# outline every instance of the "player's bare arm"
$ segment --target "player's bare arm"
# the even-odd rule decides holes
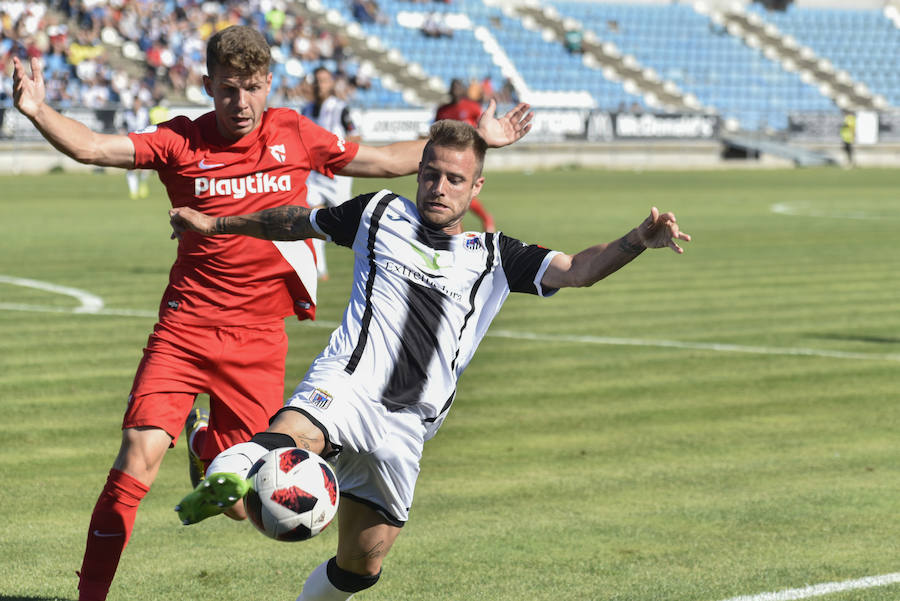
[[[311,208],[289,205],[238,216],[214,217],[187,207],[174,208],[169,211],[170,221],[175,237],[180,237],[183,232],[189,230],[208,236],[224,234],[233,234],[249,236],[262,239],[288,241],[315,237],[324,238],[311,225],[310,218]]]
[[[341,175],[364,177],[394,177],[412,174],[417,172],[426,140],[419,140],[399,142],[379,147],[361,145],[355,158],[338,173]],[[521,139],[530,130],[533,115],[528,104],[521,103],[501,117],[496,117],[496,102],[492,100],[479,121],[477,131],[490,147],[496,148],[511,144]]]
[[[691,241],[690,235],[680,231],[674,214],[670,212],[661,213],[654,206],[649,215],[639,226],[615,241],[590,247],[574,255],[559,254],[553,258],[542,280],[542,285],[550,288],[581,287],[590,286],[617,271],[632,261],[646,249],[669,247],[678,254],[684,253],[677,240]]]
[[[31,58],[31,73],[30,77],[20,59],[13,57],[13,97],[16,108],[31,121],[45,139],[59,151],[79,162],[93,165],[128,168],[134,168],[135,153],[133,144],[129,136],[100,134],[91,130],[83,124],[64,116],[45,103],[46,92],[41,64],[37,58]]]
[[[509,145],[521,139],[530,131],[534,114],[530,109],[530,105],[526,103],[521,103],[501,117],[496,117],[497,102],[492,98],[478,121],[477,131],[492,149]]]
[[[360,145],[357,154],[351,162],[337,173],[341,175],[359,177],[396,177],[416,173],[426,140],[413,140],[400,142],[378,147],[374,146]]]

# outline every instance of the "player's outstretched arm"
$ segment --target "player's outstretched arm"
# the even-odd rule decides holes
[[[27,73],[25,67],[18,58],[13,57],[13,97],[16,108],[31,121],[45,139],[58,150],[77,161],[93,165],[130,168],[134,166],[134,147],[130,137],[119,135],[107,135],[94,132],[81,123],[64,116],[45,103],[46,93],[41,64],[37,58],[31,58],[31,76]]]
[[[479,120],[477,129],[482,138],[487,142],[489,147],[497,148],[511,144],[517,141],[530,131],[534,114],[530,109],[530,105],[522,102],[501,117],[496,117],[497,102],[492,98]]]
[[[356,155],[353,160],[338,172],[341,175],[360,177],[397,177],[416,173],[426,141],[426,139],[397,142],[383,146],[374,146],[360,145]]]
[[[648,248],[670,248],[680,255],[683,251],[677,240],[690,241],[691,236],[681,231],[672,212],[660,213],[656,207],[652,207],[650,214],[640,225],[616,241],[587,248],[576,255],[559,254],[553,258],[541,282],[543,286],[553,288],[590,286],[625,266]]]
[[[287,205],[239,216],[214,217],[187,207],[172,208],[169,212],[174,237],[180,238],[183,232],[192,231],[208,236],[224,234],[233,234],[249,236],[262,239],[287,241],[309,238],[325,238],[311,226],[310,218],[311,208]]]
[[[360,177],[396,177],[416,173],[421,159],[426,139],[398,142],[380,147],[361,145],[354,159],[340,171],[339,174]],[[531,129],[532,113],[528,104],[522,103],[501,117],[495,117],[496,102],[492,99],[479,121],[477,130],[490,147],[499,147],[511,144],[519,140]]]

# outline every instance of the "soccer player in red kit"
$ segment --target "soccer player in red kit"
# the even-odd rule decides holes
[[[467,88],[460,79],[453,79],[450,88],[451,101],[439,107],[436,112],[435,121],[447,119],[466,122],[476,128],[483,111],[480,103],[468,97]],[[484,231],[489,232],[495,232],[494,219],[476,196],[471,202],[469,210],[477,215],[482,222]]]
[[[79,583],[79,601],[105,600],[121,555],[132,532],[138,505],[155,479],[167,449],[174,445],[199,393],[210,394],[210,413],[205,435],[192,436],[188,446],[204,460],[266,428],[269,416],[283,405],[284,366],[287,348],[283,318],[294,313],[301,319],[314,317],[316,297],[316,272],[313,252],[307,241],[285,244],[240,237],[206,238],[194,234],[182,236],[159,311],[159,320],[150,336],[134,380],[123,424],[121,447],[92,514]],[[188,206],[216,216],[248,212],[290,204],[305,204],[307,175],[310,171],[366,177],[388,177],[416,173],[425,140],[402,142],[375,148],[348,142],[287,109],[266,109],[266,98],[271,86],[270,51],[264,37],[252,27],[232,26],[217,33],[208,40],[205,90],[213,98],[214,110],[192,121],[182,116],[128,135],[101,135],[45,105],[44,83],[39,61],[31,59],[31,74],[14,58],[13,89],[15,105],[56,149],[80,162],[103,166],[156,169],[174,207]],[[531,115],[524,104],[498,119],[490,108],[478,128],[493,147],[512,143],[528,132]]]

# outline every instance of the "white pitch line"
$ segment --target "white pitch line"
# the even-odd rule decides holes
[[[900,354],[865,353],[804,348],[786,348],[737,345],[733,344],[696,342],[591,336],[587,335],[545,334],[504,330],[490,330],[487,336],[517,339],[523,339],[550,342],[565,342],[606,345],[677,348],[687,350],[699,350],[770,355],[811,356],[846,359],[900,361]]]
[[[490,337],[511,339],[598,345],[649,347],[783,356],[805,356],[857,360],[878,360],[900,362],[900,354],[867,353],[805,348],[785,348],[741,345],[721,343],[712,343],[582,335],[536,333],[532,332],[492,329],[486,335]],[[0,275],[0,282],[40,289],[73,297],[80,301],[81,306],[73,309],[51,306],[9,303],[0,303],[0,310],[63,313],[71,313],[156,318],[157,311],[106,308],[101,298],[85,291],[38,281]],[[322,320],[301,322],[308,327],[333,329],[339,326],[337,322]]]
[[[96,313],[104,308],[104,302],[100,297],[80,289],[62,286],[46,282],[24,278],[13,277],[0,274],[0,283],[6,283],[19,286],[32,288],[72,297],[79,301],[80,306],[70,311],[74,313]]]
[[[812,208],[814,203],[799,201],[790,203],[777,203],[770,206],[770,211],[774,213],[789,216],[812,217],[835,219],[868,220],[877,220],[892,219],[892,216],[880,215],[871,213],[864,211],[829,211],[816,209]]]
[[[879,587],[900,583],[900,572],[867,577],[848,581],[824,583],[805,587],[752,595],[740,596],[727,599],[722,601],[794,601],[846,591]]]

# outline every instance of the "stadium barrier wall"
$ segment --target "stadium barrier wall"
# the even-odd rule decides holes
[[[722,120],[714,115],[686,114],[620,113],[581,109],[539,109],[536,113],[531,132],[522,142],[512,147],[487,154],[486,167],[490,169],[533,169],[577,166],[623,169],[635,168],[670,169],[737,167],[790,167],[793,162],[768,155],[750,157],[740,160],[726,158],[720,137]],[[88,170],[94,167],[81,165],[60,154],[47,144],[29,121],[16,111],[7,109],[0,127],[0,173],[40,173],[55,169],[70,170]],[[356,109],[351,113],[364,141],[376,145],[426,136],[433,117],[432,109]],[[840,115],[832,113],[791,114],[789,131],[777,133],[778,140],[822,152],[840,161],[843,157],[840,138]],[[856,148],[856,160],[858,165],[895,167],[900,165],[900,113],[879,114],[879,144]],[[93,130],[108,133],[125,133],[123,109],[64,109],[63,113],[83,123]],[[194,118],[208,111],[209,107],[170,107],[170,116],[183,115]]]

